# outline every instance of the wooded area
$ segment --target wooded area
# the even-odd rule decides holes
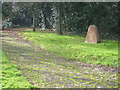
[[[118,28],[119,30],[118,23],[119,19],[118,16],[119,12],[118,11],[119,7],[117,2],[56,2],[2,2],[0,4],[2,8],[2,30],[0,34],[1,42],[0,47],[0,52],[1,56],[0,65],[2,67],[1,74],[1,79],[0,88],[26,88],[30,89],[39,88],[45,88],[45,90],[51,88],[112,88],[110,89],[116,88],[120,88],[119,83],[119,57],[118,53],[119,53],[118,47],[120,43],[118,39],[120,40]]]
[[[77,34],[86,35],[87,29],[89,25],[95,25],[99,28],[100,34],[102,38],[111,39],[117,39],[119,38],[118,27],[118,3],[116,2],[93,2],[52,2],[25,2],[4,2],[2,5],[2,6],[3,26],[12,27],[33,27],[33,30],[34,32],[36,27],[39,28],[47,29],[56,31],[57,33],[61,35],[65,35],[70,33],[73,34]]]

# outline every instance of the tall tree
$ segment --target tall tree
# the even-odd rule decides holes
[[[2,28],[4,31],[5,21],[5,20],[9,19],[13,17],[13,6],[12,8],[13,3],[11,2],[3,2],[2,7]]]
[[[18,3],[18,4],[20,8],[23,7],[27,9],[28,13],[30,13],[32,18],[33,27],[33,31],[35,31],[36,25],[36,20],[39,16],[41,14],[39,14],[42,9],[44,5],[44,3],[32,2],[23,3],[25,2],[21,3]]]
[[[40,2],[41,3],[29,2],[27,3],[23,2],[25,3],[20,3],[19,7],[18,12],[22,10],[23,14],[20,14],[20,16],[24,17],[25,18],[30,22],[32,21],[33,26],[33,31],[35,31],[36,24],[37,25],[44,25],[46,29],[51,29],[52,26],[54,26],[58,34],[61,35],[66,34],[63,32],[69,32],[79,34],[85,34],[89,25],[93,24],[97,25],[101,33],[101,36],[109,36],[109,34],[116,37],[117,35],[118,37],[118,28],[117,30],[118,24],[118,3],[103,2],[105,3],[96,2],[98,3],[94,2],[58,2],[50,3],[44,2],[46,3]],[[9,5],[7,5],[11,3],[5,3],[7,4],[3,5],[3,13],[5,17],[9,17],[11,14],[12,13],[8,11],[14,11],[13,10],[9,8],[13,8],[13,6]],[[21,18],[16,17],[19,16],[17,15],[12,15],[13,16],[17,18],[12,18],[13,21],[20,21]],[[28,18],[32,17],[32,20],[31,20]],[[7,7],[8,9],[6,9]],[[18,22],[14,22],[16,23]],[[112,35],[113,34],[115,35]]]
[[[59,35],[63,35],[63,31],[61,27],[61,24],[62,20],[61,22],[62,12],[62,7],[60,6],[63,6],[63,2],[58,2],[60,3],[56,3],[52,4],[56,7],[57,12],[57,16],[56,25],[56,30]]]
[[[2,28],[2,9],[0,9],[0,31]],[[2,2],[0,0],[0,8],[2,8]]]

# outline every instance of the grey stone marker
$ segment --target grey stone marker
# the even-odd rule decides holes
[[[88,28],[88,29],[85,41],[87,43],[100,43],[101,42],[100,39],[99,33],[97,28],[98,27],[94,25],[90,25]]]

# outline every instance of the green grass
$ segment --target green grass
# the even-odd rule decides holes
[[[2,88],[29,88],[33,87],[22,74],[17,68],[17,66],[12,64],[8,61],[8,59],[4,53],[3,54],[2,50],[0,50],[0,54],[3,56],[0,58],[0,63],[1,61],[0,66],[2,66],[2,77],[0,77],[2,82]]]
[[[20,33],[20,35],[21,35],[27,40],[35,44],[40,46],[40,47],[53,53],[57,55],[65,58],[69,60],[74,60],[78,62],[88,63],[93,64],[99,64],[104,65],[117,67],[118,65],[118,42],[113,40],[103,40],[102,39],[103,43],[94,44],[88,43],[84,43],[85,37],[77,36],[67,36],[63,35],[63,36],[55,34],[56,33],[50,33],[36,32],[29,31],[25,31]]]

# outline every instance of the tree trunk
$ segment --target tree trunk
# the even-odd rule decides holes
[[[47,16],[45,11],[43,11],[43,16],[44,14],[43,18],[44,16],[44,23],[45,29],[50,29],[50,25],[48,19],[47,21]]]
[[[4,26],[2,26],[2,30],[4,30]]]
[[[57,18],[58,16],[57,25],[57,32],[59,35],[63,35],[63,33],[61,27],[61,9],[59,8],[57,10],[58,14]]]
[[[35,31],[35,15],[33,15],[33,31]]]

